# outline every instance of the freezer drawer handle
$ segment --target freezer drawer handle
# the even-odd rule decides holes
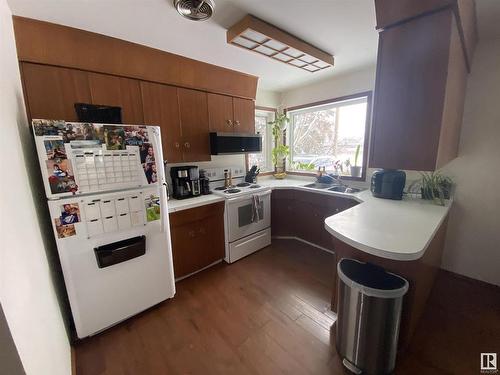
[[[143,235],[104,245],[94,248],[97,262],[99,268],[103,268],[123,262],[144,255],[146,251],[146,237]]]

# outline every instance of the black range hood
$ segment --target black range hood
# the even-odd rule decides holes
[[[210,140],[211,154],[214,155],[235,154],[254,153],[258,153],[262,151],[262,137],[260,134],[238,133],[232,133],[210,132]]]

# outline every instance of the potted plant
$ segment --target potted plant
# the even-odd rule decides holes
[[[421,173],[421,179],[415,182],[409,189],[415,191],[415,186],[420,189],[422,199],[431,200],[435,201],[441,205],[444,205],[444,199],[450,199],[453,182],[451,178],[447,176],[442,175],[439,171],[435,172],[425,172]]]
[[[358,166],[358,162],[360,150],[361,145],[359,143],[356,148],[354,160],[354,165],[352,165],[350,159],[347,159],[345,162],[346,167],[350,168],[350,173],[352,177],[361,177],[361,166]]]
[[[274,178],[284,178],[286,175],[286,159],[290,153],[289,146],[285,145],[283,141],[284,139],[284,132],[289,119],[283,112],[282,114],[277,114],[273,121],[267,123],[273,127],[271,128],[274,141],[274,147],[272,150],[272,160],[274,167]]]

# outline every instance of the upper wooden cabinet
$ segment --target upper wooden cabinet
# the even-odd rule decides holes
[[[182,142],[181,146],[183,154],[183,161],[211,161],[209,145],[209,125],[208,114],[207,93],[191,89],[177,88],[179,104],[181,129],[182,133]]]
[[[225,94],[232,96],[255,99],[258,77],[217,66],[123,40],[70,27],[32,19],[14,16],[13,21],[18,57],[20,61],[65,67],[166,84],[205,91]]]
[[[74,106],[75,102],[91,103],[91,98],[87,72],[77,70],[27,63],[22,63],[21,67],[25,98],[29,118],[54,119],[59,119],[69,121],[76,121],[77,118]]]
[[[472,58],[478,38],[476,23],[475,0],[375,0],[376,15],[377,23],[377,29],[381,29],[396,26],[401,23],[447,8],[454,12],[457,20],[458,31],[461,38],[467,65],[469,72],[472,62]]]
[[[233,98],[229,96],[209,93],[207,95],[208,104],[209,124],[209,128],[211,132],[234,132],[233,104]]]
[[[141,89],[144,117],[144,122],[149,125],[158,125],[161,129],[161,133],[164,159],[170,163],[183,162],[183,154],[181,146],[182,138],[177,91],[176,87],[166,85],[147,82],[141,82]]]
[[[383,30],[379,34],[379,44],[370,158],[369,167],[417,170],[436,170],[457,156],[459,136],[461,127],[467,70],[454,11],[448,8]]]
[[[253,100],[229,97],[230,96],[208,93],[208,99],[209,127],[211,132],[225,132],[248,133],[255,133],[255,106]]]
[[[144,120],[141,95],[139,80],[113,76],[105,74],[92,73],[88,73],[91,96],[93,104],[117,106],[122,107],[122,121],[126,124],[143,124]]]
[[[242,133],[255,133],[255,105],[252,100],[237,98],[233,98],[234,122],[235,132]]]

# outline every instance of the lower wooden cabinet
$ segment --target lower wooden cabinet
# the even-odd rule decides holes
[[[170,223],[175,278],[177,278],[188,275],[224,258],[225,252],[224,227],[224,201],[212,204],[172,213],[169,215]]]
[[[311,192],[288,189],[278,189],[272,191],[272,236],[289,236],[298,237],[312,243],[328,249],[333,249],[332,235],[328,233],[324,227],[324,220],[328,217],[347,209],[359,203],[348,198],[333,196]]]

